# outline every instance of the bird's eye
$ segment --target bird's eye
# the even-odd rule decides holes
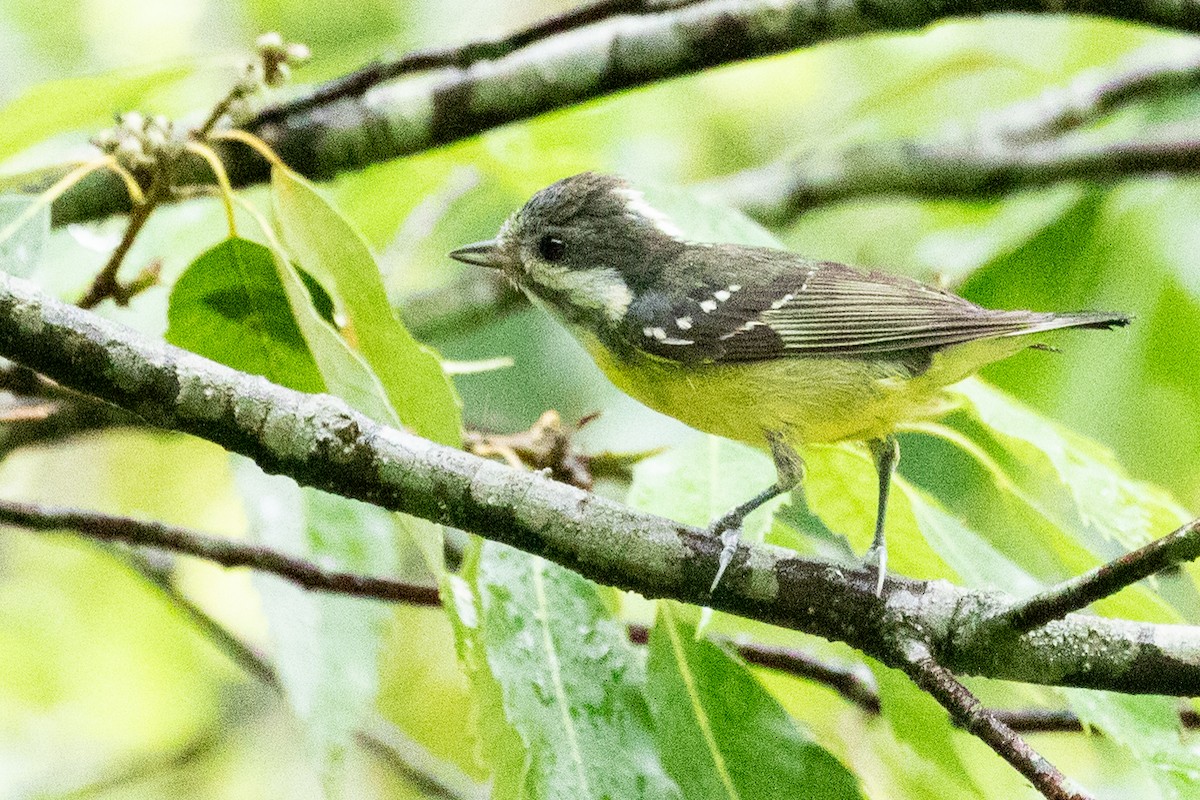
[[[554,236],[547,234],[542,237],[538,243],[538,250],[541,257],[548,262],[556,262],[561,260],[565,254],[565,244],[563,240]]]

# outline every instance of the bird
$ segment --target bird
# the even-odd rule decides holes
[[[741,525],[748,513],[785,492],[802,493],[805,445],[850,441],[865,443],[877,468],[878,490],[874,539],[864,559],[878,566],[875,594],[882,595],[887,567],[885,524],[890,486],[899,456],[897,427],[945,413],[945,388],[1029,346],[1045,346],[1030,337],[1060,328],[1108,329],[1130,323],[1127,314],[1087,311],[1068,313],[987,309],[944,289],[911,278],[806,257],[790,251],[759,246],[694,241],[627,180],[615,175],[587,172],[564,178],[538,192],[505,221],[494,238],[454,250],[449,256],[458,261],[497,270],[570,331],[614,385],[641,403],[701,431],[769,451],[776,469],[776,482],[712,522],[708,530],[723,543],[710,593],[715,591],[736,553]]]

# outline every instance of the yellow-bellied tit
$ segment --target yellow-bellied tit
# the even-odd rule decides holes
[[[770,248],[690,242],[678,227],[621,178],[585,172],[559,181],[537,193],[504,223],[495,239],[466,246],[449,254],[455,260],[497,269],[569,328],[615,385],[640,402],[698,429],[769,450],[777,468],[778,482],[712,523],[724,545],[713,589],[736,552],[738,530],[746,515],[769,500],[801,485],[804,469],[798,450],[808,443],[863,441],[873,454],[879,477],[875,535],[868,557],[879,561],[877,593],[881,592],[886,569],[884,526],[890,482],[900,452],[894,434],[899,424],[935,415],[946,406],[941,391],[991,362],[1007,357],[1030,345],[1029,335],[1066,327],[1107,328],[1129,323],[1121,314],[1086,312],[1064,314],[986,309],[953,294],[908,278],[861,270]]]

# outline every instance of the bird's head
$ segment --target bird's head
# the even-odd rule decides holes
[[[588,172],[560,180],[537,193],[504,223],[495,239],[468,245],[449,254],[461,262],[499,269],[520,288],[551,306],[570,321],[620,322],[636,294],[652,283],[664,266],[686,246],[682,232],[622,178]]]

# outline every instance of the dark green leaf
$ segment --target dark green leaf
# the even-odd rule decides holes
[[[167,341],[239,370],[263,376],[272,381],[304,392],[322,392],[326,386],[294,317],[278,273],[272,253],[267,247],[242,239],[229,239],[199,256],[174,285],[168,315]]]

